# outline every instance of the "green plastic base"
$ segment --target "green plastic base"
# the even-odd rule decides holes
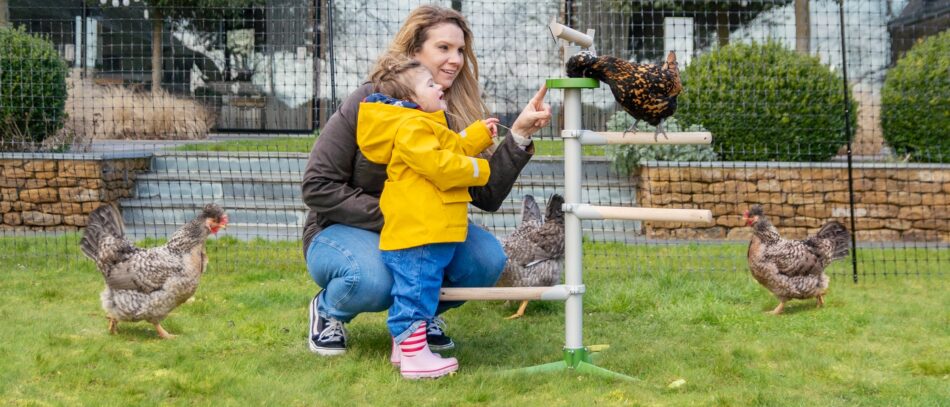
[[[638,379],[619,373],[608,370],[597,366],[592,363],[592,355],[587,348],[581,348],[579,349],[564,349],[564,360],[540,365],[517,369],[509,370],[504,373],[513,374],[529,374],[544,373],[560,371],[571,371],[589,374],[604,377],[632,381],[636,381]]]
[[[550,89],[566,89],[570,88],[587,89],[594,89],[599,88],[599,81],[591,78],[550,78],[546,80],[546,87]]]

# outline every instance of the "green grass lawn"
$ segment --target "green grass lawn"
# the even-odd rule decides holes
[[[229,140],[212,143],[203,143],[189,144],[174,148],[179,151],[206,151],[229,152],[289,152],[310,153],[315,137],[276,137],[264,139]],[[557,156],[563,156],[563,142],[559,140],[540,140],[535,140],[536,155]],[[593,156],[604,156],[606,151],[604,146],[583,146],[584,155]]]
[[[507,321],[517,304],[471,302],[446,314],[461,367],[458,375],[434,381],[407,382],[388,364],[389,341],[383,312],[361,316],[349,325],[351,349],[344,357],[324,358],[311,354],[305,345],[307,304],[316,290],[299,259],[299,243],[244,242],[222,239],[209,242],[210,265],[194,298],[174,311],[163,325],[178,338],[161,341],[147,322],[119,324],[119,335],[111,336],[99,300],[103,280],[91,262],[80,258],[74,235],[55,242],[25,239],[0,240],[3,278],[0,282],[0,361],[0,401],[12,405],[586,405],[689,405],[938,406],[950,398],[950,296],[945,275],[868,279],[854,285],[847,275],[834,275],[825,309],[814,309],[814,301],[793,301],[779,317],[766,314],[777,302],[745,272],[696,272],[690,265],[719,262],[733,264],[743,245],[718,247],[587,245],[584,343],[610,345],[597,359],[596,365],[637,378],[630,382],[566,372],[523,376],[503,375],[506,370],[559,360],[564,340],[563,302],[532,302],[524,319]],[[678,260],[664,260],[677,251],[691,254]],[[682,378],[686,383],[673,389],[667,385]],[[619,261],[643,263],[635,267]]]

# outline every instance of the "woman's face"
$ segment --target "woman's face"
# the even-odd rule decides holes
[[[465,46],[463,31],[457,25],[450,23],[441,23],[429,29],[427,33],[427,38],[420,49],[411,56],[424,65],[432,74],[434,82],[440,85],[444,89],[449,89],[460,72],[464,61],[463,51]]]

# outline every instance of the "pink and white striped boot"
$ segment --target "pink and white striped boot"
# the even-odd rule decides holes
[[[444,358],[430,351],[426,338],[426,325],[424,321],[408,338],[397,346],[394,341],[390,360],[394,366],[398,366],[403,377],[408,379],[435,378],[442,377],[458,370],[458,363],[456,358]]]

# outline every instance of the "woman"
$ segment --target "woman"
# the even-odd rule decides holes
[[[310,351],[326,356],[343,354],[346,350],[346,332],[344,325],[360,313],[384,311],[392,304],[392,276],[380,259],[379,234],[384,222],[379,208],[379,197],[386,179],[386,166],[370,162],[360,153],[355,137],[359,102],[374,91],[371,84],[365,84],[350,95],[323,128],[311,152],[302,183],[303,199],[310,209],[304,230],[304,253],[310,275],[322,289],[310,303]],[[405,55],[421,62],[432,74],[434,81],[444,89],[450,128],[458,132],[466,125],[490,115],[480,97],[477,64],[472,48],[472,34],[463,16],[452,9],[428,5],[412,10],[386,53]],[[496,211],[510,191],[515,180],[534,152],[530,136],[550,122],[552,108],[543,102],[545,90],[542,86],[512,125],[510,133],[489,158],[491,175],[486,186],[469,188],[472,204],[486,211]],[[506,258],[497,239],[482,228],[469,224],[466,238],[445,270],[443,285],[449,287],[492,287],[503,270]],[[436,351],[454,348],[454,342],[444,333],[444,322],[438,317],[436,322],[427,326],[429,348]],[[448,309],[459,306],[462,302],[439,302],[437,316]]]

